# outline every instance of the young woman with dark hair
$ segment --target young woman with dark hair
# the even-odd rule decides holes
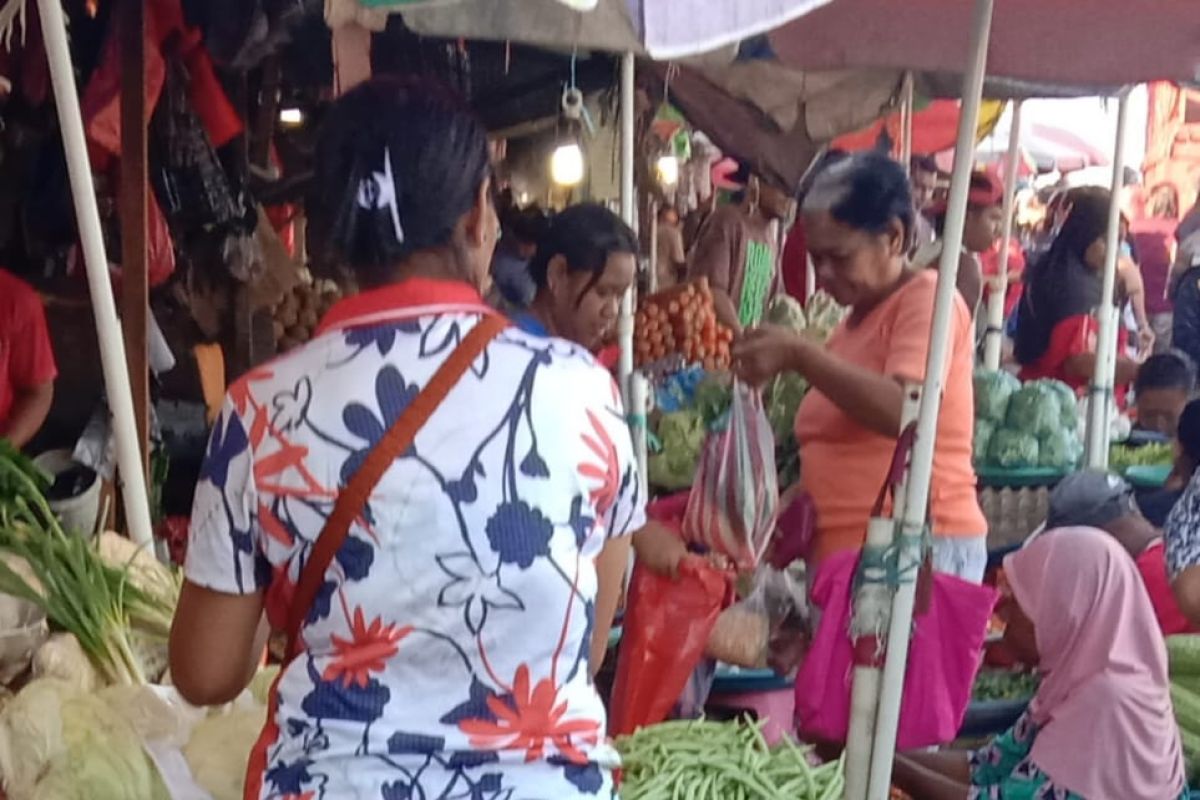
[[[616,755],[605,742],[605,710],[590,677],[604,650],[629,555],[629,535],[644,524],[643,499],[621,400],[611,377],[581,347],[512,329],[482,301],[497,235],[485,131],[456,101],[422,85],[375,79],[339,98],[320,137],[309,213],[315,234],[365,290],[331,308],[313,341],[234,383],[217,423],[195,499],[184,585],[171,638],[171,674],[180,693],[195,704],[223,704],[241,693],[260,659],[267,630],[295,626],[295,647],[272,691],[269,719],[248,766],[246,797],[510,797],[572,800],[612,795]],[[346,536],[322,572],[307,567],[322,562],[316,543],[338,521]],[[429,408],[427,389],[453,385],[410,440],[413,408]],[[378,481],[343,513],[362,475],[377,471]],[[296,600],[306,585],[315,590],[311,603]],[[452,364],[461,377],[446,380]]]
[[[1060,380],[1077,390],[1087,386],[1095,370],[1098,323],[1093,313],[1101,304],[1102,283],[1109,209],[1109,192],[1097,189],[1072,193],[1070,211],[1048,252],[1029,270],[1019,311],[1014,350],[1017,361],[1022,365],[1022,380],[1049,378]],[[1122,403],[1126,388],[1136,376],[1137,366],[1119,347],[1115,375],[1118,399]]]
[[[833,552],[862,547],[868,517],[900,432],[905,383],[923,381],[938,277],[934,271],[906,269],[906,252],[915,213],[908,181],[902,168],[882,154],[854,155],[827,168],[816,179],[802,206],[808,246],[821,285],[852,313],[824,346],[780,328],[764,327],[749,331],[734,348],[735,368],[742,378],[757,385],[786,370],[803,374],[814,387],[801,406],[795,424],[804,468],[800,488],[810,493],[817,510],[816,562]],[[971,464],[973,329],[965,303],[957,296],[934,463],[931,509],[935,536],[934,567],[979,582],[986,566],[985,521],[975,494],[975,475]]]
[[[584,204],[569,207],[552,218],[541,237],[529,265],[530,274],[537,291],[528,313],[517,317],[516,322],[525,331],[539,335],[552,335],[572,341],[594,352],[607,343],[615,331],[621,301],[636,279],[638,244],[635,233],[616,215],[601,205]]]

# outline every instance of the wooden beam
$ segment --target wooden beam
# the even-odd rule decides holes
[[[149,419],[148,318],[149,312],[147,226],[147,141],[145,77],[145,0],[120,0],[116,12],[121,48],[121,146],[119,210],[121,229],[122,306],[121,319],[133,396],[136,428],[143,465],[143,480],[149,479]]]

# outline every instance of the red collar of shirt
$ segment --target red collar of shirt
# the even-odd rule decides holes
[[[412,278],[404,281],[379,288],[365,291],[337,302],[325,315],[314,334],[320,335],[334,329],[382,323],[444,313],[495,313],[484,302],[477,289],[463,282],[422,278]]]

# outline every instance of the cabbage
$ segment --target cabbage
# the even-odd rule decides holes
[[[825,341],[841,323],[850,310],[840,305],[827,293],[823,290],[818,290],[810,296],[805,308],[808,324],[808,331],[820,341]]]
[[[769,306],[764,316],[764,322],[773,325],[784,327],[795,332],[805,331],[808,326],[807,319],[803,308],[798,301],[786,294],[781,294],[776,296]]]
[[[1064,383],[1056,380],[1045,379],[1034,382],[1038,385],[1043,387],[1053,393],[1060,401],[1062,425],[1073,431],[1078,427],[1078,399],[1074,390]]]
[[[977,369],[974,374],[975,416],[979,419],[1001,424],[1005,421],[1010,398],[1022,386],[1016,377],[1004,371]]]
[[[987,419],[976,419],[973,436],[973,461],[975,465],[980,466],[988,463],[989,448],[995,429],[995,424]]]
[[[52,678],[64,681],[82,692],[93,692],[101,683],[101,678],[74,635],[67,633],[55,633],[38,649],[33,659],[33,674],[35,678]]]
[[[245,776],[250,753],[266,722],[266,708],[260,707],[241,708],[225,713],[208,717],[196,727],[184,751],[184,756],[197,784],[210,793],[214,800],[242,800]]]
[[[1022,468],[1039,466],[1039,442],[1032,434],[1008,428],[995,431],[991,437],[988,450],[988,463],[1003,468]]]
[[[1061,395],[1044,382],[1033,382],[1026,385],[1012,395],[1009,401],[1006,418],[1008,429],[1024,433],[1036,438],[1059,429],[1063,422],[1063,413]]]
[[[771,382],[766,394],[766,412],[770,421],[777,442],[782,442],[792,436],[799,406],[809,388],[807,380],[798,373],[787,372],[779,375]]]
[[[691,486],[706,436],[706,428],[700,412],[695,410],[683,410],[662,415],[655,430],[662,446],[662,451],[649,456],[647,467],[647,479],[651,485],[670,491],[680,490]]]
[[[94,694],[82,692],[67,682],[42,678],[27,685],[0,715],[0,771],[9,800],[170,800],[154,764],[144,750],[140,738],[123,716]]]
[[[1042,436],[1039,441],[1038,466],[1066,471],[1075,467],[1082,454],[1082,446],[1073,428],[1066,429],[1060,428]]]

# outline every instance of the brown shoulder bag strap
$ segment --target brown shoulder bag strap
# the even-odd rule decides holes
[[[341,492],[302,569],[289,612],[287,632],[288,640],[287,659],[291,659],[299,653],[300,631],[324,580],[327,569],[346,538],[351,524],[360,513],[383,475],[399,455],[408,449],[421,429],[483,351],[510,323],[503,317],[488,313],[467,335],[375,446]]]

